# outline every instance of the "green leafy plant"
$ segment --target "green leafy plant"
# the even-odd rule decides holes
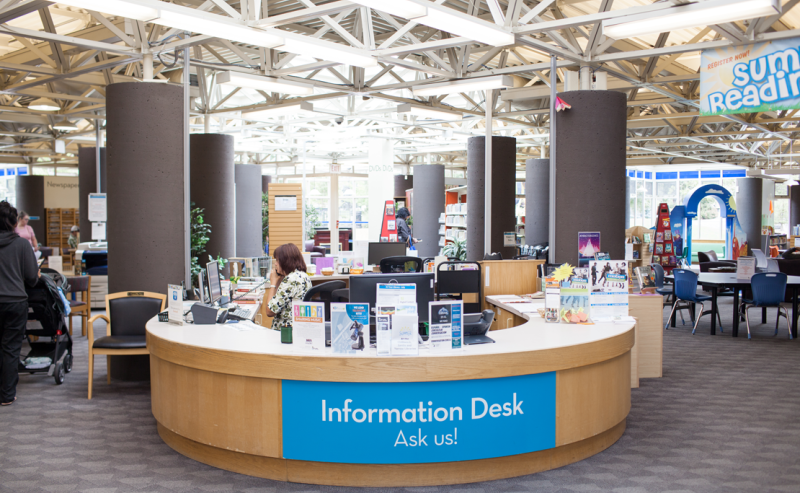
[[[204,208],[195,207],[195,203],[191,202],[190,222],[191,230],[190,236],[191,244],[191,267],[192,283],[194,284],[201,269],[199,262],[199,256],[206,252],[206,244],[208,243],[211,231],[211,225],[205,223],[204,216]]]
[[[228,260],[223,258],[218,254],[218,255],[216,259],[209,254],[209,262],[217,262],[220,273],[222,272],[225,266],[228,262]]]
[[[465,262],[467,253],[466,250],[466,244],[465,240],[454,239],[449,242],[443,247],[442,253],[449,258],[456,258]]]
[[[265,192],[261,194],[261,243],[264,247],[264,251],[267,251],[267,245],[269,242],[269,195]]]
[[[316,232],[316,228],[320,226],[321,224],[319,220],[319,212],[317,208],[310,204],[306,204],[305,212],[306,226],[306,235],[308,240],[314,239]]]

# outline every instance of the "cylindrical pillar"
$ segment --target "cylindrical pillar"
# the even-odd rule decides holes
[[[627,176],[625,178],[625,228],[626,230],[631,227],[630,220],[631,211],[630,208],[631,203],[630,199],[631,193],[631,178]]]
[[[97,193],[97,182],[96,147],[81,147],[78,154],[79,174],[79,210],[80,218],[79,222],[80,232],[80,242],[86,242],[91,241],[91,223],[88,217],[88,195],[91,193]],[[101,159],[100,174],[101,188],[100,193],[106,193],[107,185],[107,157],[106,148],[100,148]]]
[[[262,243],[262,221],[261,198],[262,194],[261,169],[258,165],[235,164],[236,213],[236,257],[254,257],[263,256],[264,249]]]
[[[175,85],[132,82],[109,84],[106,90],[107,125],[108,251],[108,293],[136,291],[166,292],[168,284],[179,284],[185,277],[184,201],[183,138],[183,88]],[[149,379],[149,358],[145,356],[115,356],[111,362],[111,375],[115,378],[134,380]]]
[[[762,202],[762,195],[763,187],[761,178],[752,178],[738,178],[738,191],[736,197],[736,202],[737,216],[741,227],[747,237],[748,249],[748,255],[752,254],[751,249],[756,248],[767,248],[761,244]],[[726,252],[726,257],[731,258],[731,252]]]
[[[262,182],[262,193],[268,193],[268,187],[271,182],[272,184],[272,176],[268,175],[263,175],[261,176]]]
[[[515,208],[516,138],[510,137],[492,136],[492,190],[487,194],[485,190],[485,136],[469,137],[467,156],[467,260],[473,261],[482,260],[484,255],[484,205],[487,195],[492,199],[491,209],[492,213],[491,222],[492,228],[491,253],[501,252],[504,259],[510,259],[517,253],[514,247],[503,247],[503,233],[515,231]],[[421,180],[417,179],[417,187]]]
[[[413,188],[414,179],[414,175],[394,175],[394,197],[406,197],[406,190]],[[416,170],[420,167],[415,167],[415,174]]]
[[[789,187],[790,203],[790,233],[792,233],[792,229],[800,223],[800,186],[797,185]]]
[[[549,188],[550,164],[549,159],[527,159],[526,164],[525,201],[525,245],[538,245],[549,242]]]
[[[31,218],[28,225],[32,227],[38,243],[46,246],[46,214],[44,206],[44,176],[37,176],[29,175],[27,176],[17,176],[15,188],[16,192],[16,206],[17,210],[26,212]]]
[[[555,262],[560,263],[566,262],[578,266],[578,232],[601,232],[601,250],[609,253],[612,259],[625,259],[625,182],[619,178],[624,176],[626,168],[626,98],[623,93],[612,91],[569,91],[558,94],[572,108],[556,114],[556,178],[555,207]]]
[[[439,234],[439,218],[445,210],[445,170],[444,165],[419,165],[414,167],[414,175],[418,178],[413,198],[413,236],[424,240],[416,245],[420,258],[432,257],[437,256],[440,248],[438,244]]]
[[[191,134],[190,139],[190,196],[196,207],[204,208],[204,222],[212,226],[205,252],[199,259],[200,266],[204,266],[208,261],[208,256],[228,258],[236,255],[236,214],[234,170],[234,137],[228,134]]]

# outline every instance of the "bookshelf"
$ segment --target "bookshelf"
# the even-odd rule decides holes
[[[65,252],[69,248],[68,239],[70,233],[71,227],[78,225],[79,218],[78,209],[73,208],[53,209],[52,208],[45,211],[46,219],[46,246],[51,247],[56,247]]]

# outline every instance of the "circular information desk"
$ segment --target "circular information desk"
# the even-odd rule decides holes
[[[152,408],[161,438],[179,453],[212,466],[249,475],[290,482],[350,486],[409,486],[458,484],[512,477],[548,470],[582,460],[609,447],[623,434],[630,407],[630,350],[634,343],[634,324],[549,325],[536,315],[521,326],[488,333],[497,343],[470,346],[448,355],[432,355],[422,348],[418,357],[377,357],[375,349],[366,349],[363,355],[345,356],[327,353],[310,355],[294,352],[292,345],[280,344],[280,332],[269,330],[238,331],[229,325],[175,326],[152,319],[146,326],[151,366]]]

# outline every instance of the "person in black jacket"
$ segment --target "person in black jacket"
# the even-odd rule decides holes
[[[0,355],[0,405],[5,406],[12,404],[16,399],[16,386],[18,382],[18,367],[22,343],[27,320],[28,306],[25,285],[34,287],[40,275],[35,255],[28,241],[20,237],[15,231],[18,218],[18,211],[6,201],[1,201],[0,206]]]
[[[398,233],[398,241],[403,242],[409,247],[414,243],[420,242],[420,240],[412,237],[412,233],[407,221],[410,216],[409,209],[402,207],[396,211],[396,226]]]

